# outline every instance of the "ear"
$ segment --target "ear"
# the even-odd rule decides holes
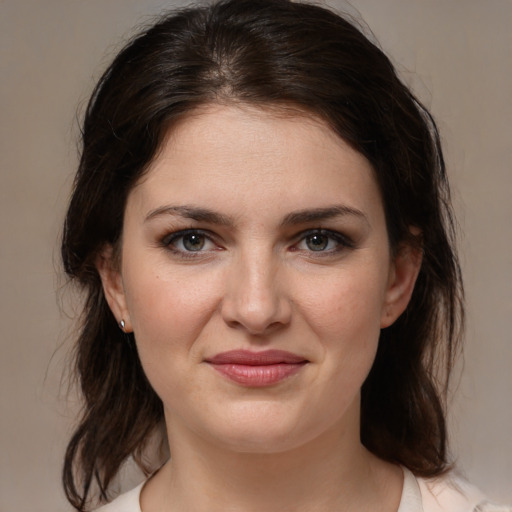
[[[128,332],[132,332],[132,327],[130,317],[127,306],[126,300],[119,263],[114,253],[114,249],[109,245],[103,249],[96,259],[96,267],[101,279],[105,297],[110,308],[119,325],[122,319],[124,323],[123,331]]]
[[[408,243],[405,243],[399,247],[391,264],[389,278],[381,315],[381,328],[387,327],[393,324],[397,319],[406,309],[412,295],[418,274],[420,270],[422,261],[422,253],[421,248],[415,247]]]

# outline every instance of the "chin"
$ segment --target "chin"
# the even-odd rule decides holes
[[[291,436],[289,431],[279,428],[268,428],[259,426],[255,428],[247,429],[232,428],[230,432],[225,436],[221,435],[216,436],[216,440],[217,446],[233,452],[248,454],[268,455],[286,452],[297,448],[305,443],[300,439],[296,439],[296,436]]]
[[[293,450],[310,442],[321,435],[329,427],[319,422],[317,418],[311,418],[306,414],[293,414],[292,408],[278,403],[266,403],[257,405],[252,403],[237,406],[224,416],[225,421],[219,422],[215,425],[211,425],[205,435],[218,446],[238,453],[273,454]]]

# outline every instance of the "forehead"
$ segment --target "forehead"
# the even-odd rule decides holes
[[[238,198],[248,204],[269,201],[304,203],[304,207],[318,207],[325,203],[381,201],[371,166],[367,159],[335,134],[327,124],[318,118],[302,112],[279,109],[261,109],[244,105],[210,105],[191,113],[170,129],[158,153],[132,195],[137,197],[138,202],[150,203],[181,200],[205,203],[212,207],[226,205]]]
[[[246,104],[235,103],[226,105],[209,104],[196,109],[179,120],[167,133],[160,151],[153,160],[151,168],[159,165],[172,152],[174,157],[192,150],[198,163],[203,159],[213,159],[227,153],[233,158],[243,154],[248,158],[270,158],[277,163],[280,156],[291,151],[304,158],[306,154],[315,148],[324,153],[325,159],[334,156],[332,149],[349,150],[355,156],[362,156],[350,148],[324,121],[317,116],[296,108],[276,105],[272,106],[259,107]],[[205,151],[196,151],[201,146]],[[307,138],[308,144],[303,144]]]

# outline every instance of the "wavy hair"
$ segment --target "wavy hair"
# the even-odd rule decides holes
[[[69,501],[78,511],[86,511],[92,494],[108,501],[110,484],[125,460],[132,456],[148,472],[155,468],[143,463],[148,441],[164,420],[162,404],[145,377],[132,336],[122,333],[107,305],[95,263],[98,254],[108,245],[116,247],[122,234],[124,209],[128,194],[147,169],[168,130],[196,108],[209,103],[239,102],[262,107],[294,108],[320,118],[371,162],[382,194],[391,247],[407,241],[423,250],[423,262],[412,298],[404,314],[391,326],[382,330],[376,360],[362,390],[361,437],[365,446],[380,458],[404,465],[419,475],[437,475],[447,469],[448,461],[444,405],[450,372],[463,329],[463,290],[456,252],[449,190],[438,132],[432,117],[399,78],[387,56],[348,20],[322,7],[285,0],[231,0],[171,12],[131,40],[103,74],[93,93],[83,119],[80,161],[63,231],[62,257],[66,274],[84,290],[84,310],[75,351],[75,368],[84,401],[83,413],[67,449],[63,473],[64,488]],[[410,227],[417,227],[422,234],[413,238]]]

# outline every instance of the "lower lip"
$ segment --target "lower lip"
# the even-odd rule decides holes
[[[280,382],[295,374],[301,370],[305,364],[306,363],[292,363],[291,364],[283,363],[267,365],[253,365],[231,364],[211,364],[214,369],[229,379],[239,384],[249,387],[260,387],[269,386]]]

